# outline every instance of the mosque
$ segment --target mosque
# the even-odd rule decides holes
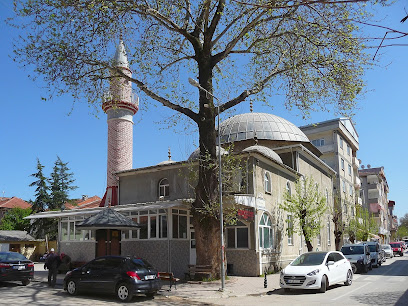
[[[183,277],[190,264],[196,264],[194,229],[191,221],[190,206],[194,198],[194,190],[188,178],[192,166],[197,165],[199,150],[193,151],[187,161],[173,161],[169,153],[169,159],[158,164],[132,169],[133,135],[133,117],[139,109],[138,99],[133,96],[131,83],[119,77],[111,83],[110,91],[104,98],[102,109],[107,114],[108,137],[107,188],[99,207],[45,212],[31,216],[31,218],[57,218],[59,222],[58,248],[60,252],[70,255],[73,261],[84,262],[99,256],[109,254],[134,255],[145,258],[160,271],[172,271],[177,277]],[[285,191],[292,192],[296,179],[301,176],[313,177],[320,191],[327,199],[328,206],[333,206],[332,189],[337,172],[320,159],[321,153],[301,130],[290,122],[273,114],[251,112],[231,117],[220,124],[221,154],[234,154],[241,158],[243,171],[239,170],[233,178],[237,181],[228,194],[228,199],[237,205],[238,223],[225,226],[225,241],[228,275],[255,276],[263,274],[265,270],[277,269],[286,265],[298,255],[307,250],[304,239],[290,230],[293,226],[294,218],[279,209]],[[89,217],[98,215],[108,208],[135,221],[140,227],[135,227],[130,224],[96,228],[79,226]],[[334,250],[333,224],[328,210],[321,233],[312,243],[316,250]],[[123,41],[119,42],[113,62],[127,75],[131,75]]]

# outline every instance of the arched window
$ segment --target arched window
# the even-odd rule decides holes
[[[164,178],[160,180],[159,185],[159,198],[164,197],[168,197],[169,195],[169,182],[167,178]]]
[[[269,172],[265,172],[264,178],[265,190],[266,193],[271,193],[271,181],[270,174]]]
[[[291,188],[289,180],[286,184],[286,190],[289,196],[291,196]]]
[[[259,227],[259,247],[263,249],[266,249],[273,248],[273,230],[272,223],[270,217],[267,213],[263,213],[260,220]]]

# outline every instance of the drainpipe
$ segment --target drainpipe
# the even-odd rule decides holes
[[[256,158],[254,158],[252,163],[253,169],[253,184],[254,200],[255,198],[254,205],[255,205],[254,210],[255,210],[254,217],[254,228],[255,246],[255,250],[257,250],[259,255],[258,254],[259,260],[259,274],[261,274],[263,270],[262,269],[262,254],[260,250],[259,243],[258,219],[257,196],[257,190],[256,169]]]

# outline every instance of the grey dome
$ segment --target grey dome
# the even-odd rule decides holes
[[[200,148],[198,148],[189,156],[188,161],[198,160],[197,159],[199,158],[200,152]],[[221,147],[221,155],[229,154],[228,153],[228,151],[227,151]],[[216,148],[216,153],[218,156],[219,147],[218,145]]]
[[[244,114],[236,115],[224,121],[220,124],[220,133],[221,143],[230,143],[238,141],[253,139],[256,135],[257,139],[286,141],[301,142],[309,142],[308,137],[296,126],[287,120],[275,115],[264,113],[246,113]]]
[[[241,152],[251,153],[249,152],[258,152],[271,159],[274,160],[279,163],[283,164],[283,163],[279,155],[271,149],[267,147],[258,145],[254,145],[246,148]]]
[[[176,161],[170,160],[166,160],[164,161],[163,161],[157,164],[157,165],[161,165],[170,164],[176,163]]]

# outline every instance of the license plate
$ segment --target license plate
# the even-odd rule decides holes
[[[146,275],[145,278],[146,280],[155,279],[155,275]]]
[[[298,280],[294,279],[295,280],[289,279],[288,278],[287,283],[299,283],[302,281]]]
[[[13,266],[13,269],[18,270],[22,270],[26,267],[22,266]]]

